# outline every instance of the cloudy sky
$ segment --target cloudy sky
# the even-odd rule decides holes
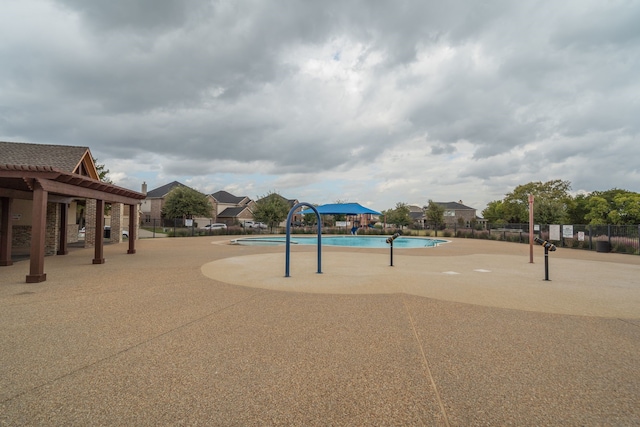
[[[640,2],[609,0],[524,1],[500,0],[320,0],[94,0],[4,0],[0,2],[0,140],[9,141],[88,146],[116,184],[138,191],[145,180],[150,190],[175,180],[207,193],[223,190],[253,199],[272,191],[310,203],[358,202],[379,210],[393,208],[399,202],[422,205],[429,201],[461,201],[479,211],[520,184],[555,179],[570,180],[574,192],[620,188],[640,192]]]

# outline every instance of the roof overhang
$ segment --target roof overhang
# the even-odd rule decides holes
[[[38,166],[8,165],[0,165],[0,196],[21,199],[32,199],[35,186],[39,185],[43,190],[53,195],[102,200],[110,203],[137,204],[146,197],[140,193],[77,174],[66,173],[52,167]]]

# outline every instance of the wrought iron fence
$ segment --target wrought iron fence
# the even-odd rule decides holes
[[[632,254],[640,255],[640,225],[547,225],[534,225],[534,235],[553,242],[559,247],[579,249]],[[523,243],[529,243],[529,224],[487,224],[486,229],[477,229],[463,228],[454,226],[453,235],[459,237],[492,239]]]
[[[535,236],[551,241],[559,247],[640,255],[640,225],[537,225],[533,227]],[[166,220],[152,220],[141,224],[141,228],[147,231],[146,237],[157,237],[161,235],[171,237],[185,237],[211,235],[237,235],[271,233],[282,233],[282,228],[267,229],[242,227],[241,225],[229,225],[225,228],[204,227],[208,224],[193,223],[187,226],[182,218]],[[485,239],[507,241],[529,244],[529,223],[522,224],[487,224],[484,228],[461,227],[457,225],[437,231],[437,237],[452,237]],[[424,230],[408,230],[402,230],[406,234],[424,235]],[[375,230],[366,230],[365,234],[387,234],[388,230]],[[298,229],[297,233],[304,233],[306,229]],[[429,234],[436,230],[427,230]],[[325,232],[331,232],[328,228]]]
[[[231,235],[254,234],[261,234],[269,231],[262,228],[252,228],[244,227],[240,224],[219,226],[211,220],[205,221],[190,221],[183,218],[176,218],[174,219],[151,219],[141,223],[141,229],[146,231],[144,233],[140,233],[140,237],[144,238],[167,237],[189,237],[213,235]]]

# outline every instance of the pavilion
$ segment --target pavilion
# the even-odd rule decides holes
[[[70,223],[75,224],[75,218],[69,219],[69,205],[78,200],[87,200],[87,242],[95,248],[93,264],[101,264],[105,262],[103,254],[104,234],[104,213],[105,203],[111,203],[118,220],[112,227],[112,232],[121,233],[121,205],[129,205],[129,245],[127,253],[134,254],[137,232],[138,205],[146,195],[100,181],[98,172],[88,147],[84,147],[7,142],[0,142],[0,267],[12,266],[12,248],[16,241],[30,242],[30,271],[26,278],[27,283],[45,282],[44,261],[45,253],[63,255],[68,253],[67,244],[69,236],[77,233],[77,226],[70,230]],[[13,235],[14,229],[20,232],[18,237]]]

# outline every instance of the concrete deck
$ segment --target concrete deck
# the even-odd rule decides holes
[[[530,265],[527,245],[477,240],[457,240],[437,248],[394,250],[394,267],[389,266],[389,250],[323,248],[323,274],[316,274],[315,247],[293,247],[290,278],[284,278],[284,247],[228,246],[228,237],[140,240],[136,255],[126,255],[127,243],[105,246],[106,264],[92,265],[92,249],[73,249],[68,255],[45,258],[46,283],[25,284],[28,260],[0,269],[0,425],[415,425],[640,425],[640,257],[562,249],[550,254],[550,281],[544,281],[543,249],[535,247],[535,263]]]

